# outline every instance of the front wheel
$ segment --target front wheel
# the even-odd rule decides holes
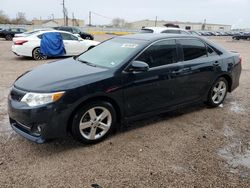
[[[87,143],[92,144],[96,143],[102,140],[108,136],[111,133],[115,126],[116,120],[116,114],[115,110],[111,104],[107,102],[101,101],[99,102],[95,102],[88,104],[84,106],[76,112],[73,118],[72,127],[72,133],[73,137],[83,143]]]
[[[207,104],[212,107],[216,107],[223,103],[225,98],[227,94],[228,88],[228,84],[227,80],[223,77],[218,78],[211,88],[208,95]]]
[[[35,48],[32,53],[32,56],[34,60],[43,60],[47,59],[47,56],[46,56],[42,54],[41,55],[40,48]]]

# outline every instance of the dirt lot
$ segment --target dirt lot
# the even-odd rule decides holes
[[[103,142],[95,145],[88,146],[79,144],[71,138],[57,140],[42,145],[38,145],[27,140],[14,133],[10,128],[8,121],[6,100],[9,88],[18,75],[39,65],[53,60],[38,62],[25,58],[16,57],[11,51],[11,43],[0,39],[0,172],[0,187],[92,187],[92,184],[97,184],[102,187],[209,187],[250,187],[250,99],[248,95],[250,91],[250,41],[233,41],[229,38],[210,38],[228,49],[240,52],[243,58],[243,69],[239,88],[228,96],[223,106],[215,109],[210,109],[203,105],[198,105],[130,124],[127,129],[112,136]],[[98,36],[96,40],[102,40],[109,36]]]

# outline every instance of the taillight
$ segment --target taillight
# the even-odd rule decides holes
[[[26,40],[21,40],[17,41],[13,44],[16,45],[22,45],[27,42],[29,41]]]
[[[240,59],[239,63],[242,63],[242,57],[240,55]]]

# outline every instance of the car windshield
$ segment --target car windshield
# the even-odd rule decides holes
[[[84,53],[77,58],[77,60],[83,62],[91,64],[95,66],[99,66],[108,68],[112,68],[117,66],[119,65],[130,56],[141,48],[146,41],[142,40],[131,39],[119,38],[114,38],[103,43]]]

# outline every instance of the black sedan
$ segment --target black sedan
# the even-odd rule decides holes
[[[48,139],[65,136],[70,133],[81,142],[90,143],[95,143],[105,138],[119,125],[125,122],[146,117],[175,109],[192,103],[201,101],[214,108],[224,102],[227,92],[231,92],[239,86],[239,80],[241,72],[241,59],[239,54],[227,51],[203,38],[193,36],[152,34],[138,34],[136,35],[124,36],[111,39],[78,56],[43,65],[19,77],[13,85],[8,98],[8,109],[11,126],[16,132],[29,139],[38,143],[42,143]]]
[[[240,33],[233,35],[232,39],[237,40],[246,40],[250,41],[250,33],[248,32],[249,33],[246,32],[244,33]]]
[[[54,27],[53,29],[65,31],[70,32],[74,34],[78,34],[82,39],[90,40],[94,40],[94,37],[90,34],[82,31],[77,27],[62,26],[60,27]]]
[[[22,33],[27,31],[26,29],[20,28],[8,28],[10,29],[6,29],[0,30],[0,38],[4,38],[9,41],[11,41],[15,35],[16,34]]]

